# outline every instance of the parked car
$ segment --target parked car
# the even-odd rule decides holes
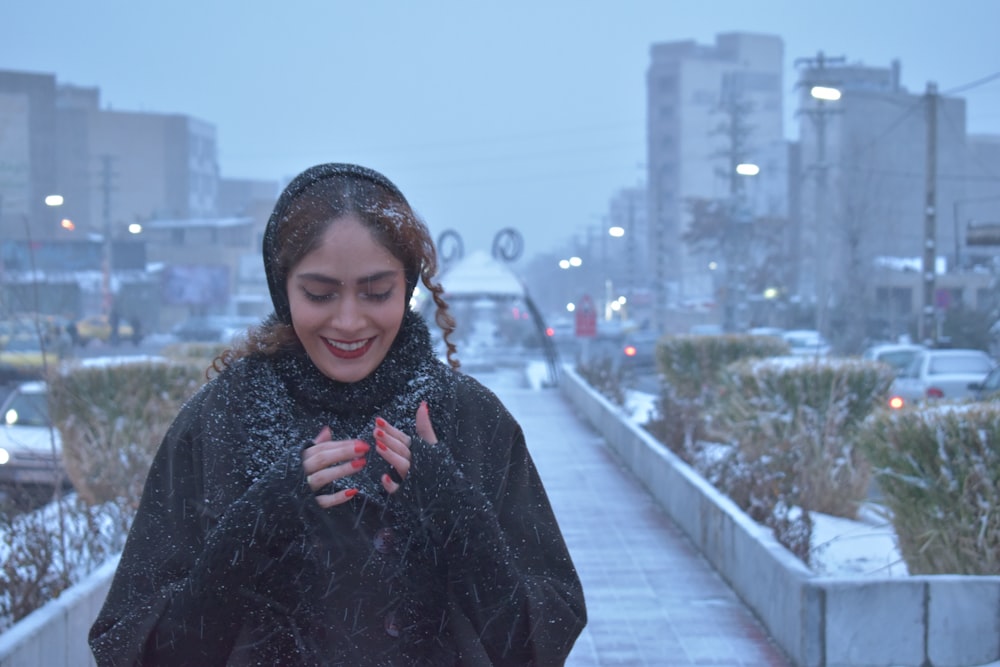
[[[890,407],[899,408],[928,400],[969,398],[975,396],[976,390],[969,385],[982,382],[996,365],[995,361],[985,352],[975,349],[927,349],[917,353],[908,367],[897,375],[890,388]]]
[[[36,335],[17,335],[8,339],[0,349],[0,383],[4,384],[29,380],[39,379],[43,377],[46,367],[57,363],[59,359],[58,351],[48,347],[44,348]]]
[[[45,383],[40,381],[20,383],[7,397],[0,408],[0,482],[7,484],[57,485],[66,482],[61,460],[61,442],[58,431],[51,428]]]
[[[1000,399],[1000,367],[992,369],[982,381],[970,383],[969,388],[972,392],[975,399],[981,401],[996,400]]]
[[[810,329],[799,329],[795,330],[788,330],[781,334],[781,338],[787,342],[790,348],[790,354],[797,356],[825,356],[829,355],[831,351],[831,347],[819,331]]]
[[[116,344],[120,341],[128,340],[137,345],[141,342],[141,335],[131,323],[122,319],[117,322],[117,337],[114,334],[111,320],[108,315],[100,314],[85,317],[73,323],[71,333],[77,345],[85,346],[93,340],[97,340],[106,343]]]
[[[905,370],[917,354],[927,349],[924,345],[902,343],[898,344],[887,343],[869,346],[862,354],[863,359],[883,362],[892,367],[897,374]]]
[[[627,333],[620,347],[622,355],[621,368],[627,374],[639,375],[656,374],[658,370],[656,362],[656,346],[663,334],[652,331],[638,330]]]

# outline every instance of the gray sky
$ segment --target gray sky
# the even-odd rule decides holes
[[[786,137],[795,138],[794,60],[819,52],[880,68],[899,58],[904,86],[920,94],[931,80],[944,92],[1000,72],[1000,0],[839,0],[835,2],[720,0],[578,0],[479,2],[464,0],[387,1],[289,0],[268,3],[213,0],[129,1],[11,0],[0,11],[0,68],[55,74],[59,82],[101,88],[103,104],[121,110],[188,114],[216,125],[222,176],[283,180],[320,161],[354,161],[381,170],[399,185],[436,235],[453,228],[464,236],[467,251],[487,247],[496,231],[510,225],[523,230],[527,255],[553,248],[600,221],[614,192],[642,181],[645,152],[645,77],[651,43],[689,39],[711,45],[719,32],[743,31],[780,35],[785,44]],[[970,132],[1000,134],[1000,83],[1000,78],[966,92]]]

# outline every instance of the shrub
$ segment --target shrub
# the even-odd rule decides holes
[[[586,382],[616,405],[623,406],[626,398],[624,389],[623,372],[611,359],[604,357],[593,360],[586,364],[579,364],[576,369],[579,374]]]
[[[107,559],[122,549],[132,513],[119,501],[95,507],[82,502],[74,494],[61,500],[58,505],[52,504],[34,512],[23,514],[0,513],[0,604],[0,632],[59,595],[66,589],[79,581]]]
[[[688,463],[693,461],[695,443],[707,436],[705,418],[714,401],[724,368],[734,361],[750,357],[755,358],[787,354],[789,348],[785,342],[774,337],[742,335],[709,336],[681,335],[662,338],[657,344],[656,353],[657,365],[665,381],[665,389],[660,398],[657,416],[646,425],[647,429],[670,449]]]
[[[870,486],[870,467],[853,437],[863,420],[884,401],[892,381],[892,371],[882,364],[858,359],[813,359],[785,357],[738,362],[728,367],[711,423],[718,438],[735,444],[740,456],[724,464],[737,469],[726,472],[716,471],[716,475],[744,498],[733,498],[739,503],[751,501],[784,504],[853,519]],[[757,479],[739,479],[750,471],[757,471]]]
[[[124,496],[133,506],[137,505],[152,458],[183,401],[195,392],[205,377],[204,365],[145,362],[74,368],[49,380],[49,391],[51,416],[61,434],[64,462],[68,477],[83,500],[93,504],[102,503]]]
[[[811,510],[856,519],[858,508],[867,495],[870,482],[869,464],[851,437],[868,414],[883,402],[892,380],[891,370],[878,363],[859,360],[836,360],[785,357],[737,362],[728,367],[710,420],[716,436],[727,444],[716,448],[724,453],[710,458],[702,457],[701,473],[758,522],[770,527],[779,541],[808,565],[812,529]]]
[[[873,465],[898,537],[900,550],[911,574],[1000,575],[1000,406],[994,403],[966,403],[912,408],[896,412],[882,411],[869,418],[859,433],[859,441]]]

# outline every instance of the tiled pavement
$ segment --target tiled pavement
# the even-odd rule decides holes
[[[557,389],[534,390],[520,387],[500,376],[486,376],[480,378],[496,392],[525,429],[528,446],[537,465],[584,586],[589,620],[567,663],[570,667],[665,667],[701,665],[771,667],[792,665],[755,617],[661,509],[630,472],[622,467],[602,439],[579,417]]]

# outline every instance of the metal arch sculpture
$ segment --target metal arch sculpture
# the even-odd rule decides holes
[[[437,239],[437,246],[439,261],[443,267],[449,266],[460,260],[464,257],[464,244],[460,235],[456,230],[449,229],[442,232]]]
[[[524,243],[522,235],[516,229],[508,227],[499,231],[494,238],[492,248],[492,255],[495,259],[509,263],[517,260],[521,255],[523,251]]]

